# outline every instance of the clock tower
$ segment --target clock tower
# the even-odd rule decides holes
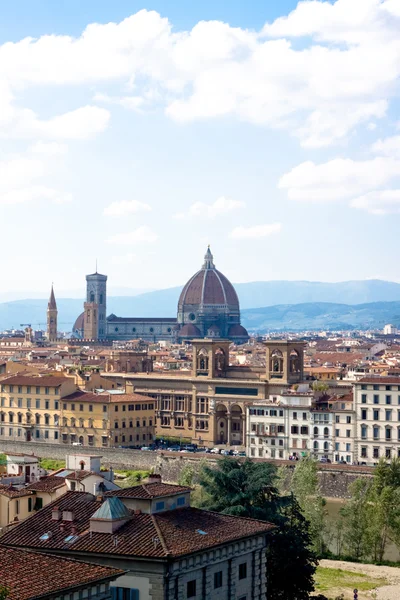
[[[55,342],[57,339],[57,323],[58,311],[53,288],[52,284],[51,292],[48,304],[47,311],[47,338],[49,342]]]

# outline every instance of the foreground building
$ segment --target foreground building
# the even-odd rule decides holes
[[[191,277],[184,287],[178,301],[177,316],[161,318],[119,317],[114,314],[106,316],[106,292],[107,276],[97,273],[86,276],[87,286],[84,311],[77,319],[73,328],[74,336],[87,340],[127,341],[138,338],[154,342],[165,340],[172,342],[189,340],[203,336],[218,338],[222,337],[238,343],[246,342],[249,337],[247,331],[240,325],[240,310],[238,297],[233,286],[223,274],[216,269],[210,249],[208,247],[202,268]]]
[[[193,599],[228,600],[260,600],[265,597],[267,580],[266,565],[266,549],[272,525],[268,523],[190,508],[190,488],[162,483],[158,477],[153,482],[107,493],[103,499],[87,493],[69,492],[1,538],[7,548],[25,548],[66,557],[72,556],[80,560],[122,569],[127,572],[112,583],[115,598],[134,598],[138,600]]]
[[[123,573],[121,570],[50,555],[46,555],[22,549],[16,549],[0,546],[0,584],[8,588],[7,600],[62,600],[80,598],[90,598],[94,600],[106,600],[114,598],[111,594],[110,583]]]

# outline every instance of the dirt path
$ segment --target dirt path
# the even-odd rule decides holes
[[[320,560],[320,566],[330,568],[340,569],[364,574],[373,578],[384,578],[389,584],[378,588],[377,593],[377,600],[400,600],[400,568],[395,567],[381,566],[340,561],[328,560]],[[372,598],[371,592],[363,592],[359,594],[359,600],[362,600]],[[349,598],[354,597],[350,592]]]

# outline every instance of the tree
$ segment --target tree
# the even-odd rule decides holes
[[[368,556],[371,549],[371,541],[369,528],[371,508],[369,501],[372,482],[364,478],[355,480],[350,486],[351,499],[341,510],[341,514],[344,519],[344,530],[343,535],[344,545],[349,555],[357,559]]]
[[[282,507],[279,517],[280,525],[272,534],[271,541],[267,551],[268,595],[268,600],[308,600],[310,594],[314,589],[314,576],[318,561],[316,555],[311,548],[311,538],[309,532],[309,525],[302,513],[295,497],[291,493],[289,502]]]
[[[294,495],[280,496],[276,487],[277,473],[276,467],[269,463],[257,463],[247,460],[243,462],[233,459],[226,458],[219,461],[215,470],[205,466],[200,476],[200,482],[205,489],[206,499],[200,507],[237,516],[255,518],[273,523],[277,526],[270,536],[270,542],[267,550],[268,580],[268,600],[306,600],[314,587],[313,577],[316,569],[317,561],[315,554],[310,547],[311,541],[308,529],[309,525],[301,512]]]
[[[309,521],[310,527],[310,533],[313,547],[318,555],[322,555],[325,549],[325,539],[327,532],[327,523],[326,518],[325,499],[321,496],[317,468],[318,464],[316,460],[310,457],[304,457],[296,466],[291,483],[291,489],[298,501],[304,517]]]
[[[5,586],[0,584],[0,600],[7,600],[8,597],[9,599],[10,589]]]

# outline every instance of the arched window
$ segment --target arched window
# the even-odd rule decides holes
[[[295,350],[294,349],[290,352],[289,361],[289,365],[290,373],[299,373],[300,371],[300,358],[299,353]]]
[[[328,451],[329,449],[329,444],[328,442],[324,442],[324,451]]]
[[[13,423],[14,419],[14,414],[13,412],[9,412],[9,422],[12,423]]]
[[[279,373],[279,374],[283,373],[283,356],[281,351],[277,349],[274,349],[271,355],[270,364],[270,371],[274,373]]]
[[[81,418],[79,420],[79,427],[83,428],[84,426],[84,420],[85,419]]]
[[[328,427],[325,427],[324,430],[324,437],[328,437],[329,435],[329,431]]]
[[[39,414],[35,414],[35,421],[36,425],[40,424],[40,416]]]
[[[90,295],[90,301],[92,304],[95,300],[94,292],[91,292]]]
[[[57,426],[59,425],[59,417],[58,415],[54,415],[54,425]]]
[[[88,427],[91,428],[93,427],[93,420],[94,419],[90,418],[88,420]]]
[[[319,432],[318,427],[314,427],[314,436],[317,436]]]
[[[65,417],[63,417],[63,426],[68,426],[68,419]]]
[[[103,304],[103,294],[100,294],[99,299],[99,303],[100,305]]]
[[[313,446],[315,451],[318,451],[319,449],[319,445],[318,441],[314,441],[314,442]]]
[[[71,420],[71,427],[75,427],[76,425],[76,418],[72,417]]]
[[[83,436],[79,436],[79,443],[82,445],[84,445],[84,438]]]

